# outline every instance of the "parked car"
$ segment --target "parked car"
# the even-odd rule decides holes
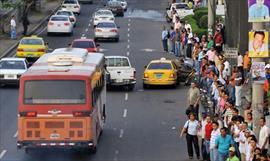
[[[26,72],[28,67],[28,63],[26,59],[24,58],[16,58],[13,57],[9,58],[2,58],[0,61],[0,87],[1,85],[12,84],[19,84],[19,80],[21,75],[25,72]]]
[[[93,24],[95,28],[96,26],[99,22],[105,21],[109,22],[110,21],[114,22],[115,20],[115,18],[112,12],[112,11],[105,9],[101,9],[97,11],[93,14]]]
[[[101,39],[111,39],[116,41],[117,43],[119,40],[119,34],[117,24],[116,26],[115,22],[101,22],[99,23],[98,23],[95,29],[94,36],[94,38],[95,42]]]
[[[74,13],[79,15],[81,11],[81,7],[78,1],[79,0],[64,0],[62,4],[62,8],[64,8],[68,10],[73,12]]]
[[[24,37],[21,39],[17,48],[16,57],[27,58],[38,58],[40,57],[47,52],[48,48],[48,43],[45,43],[43,39],[43,38],[33,35],[32,36],[26,37]]]
[[[153,60],[146,66],[145,67],[143,78],[143,88],[147,88],[151,85],[160,85],[158,86],[165,85],[170,85],[175,86],[179,84],[180,82],[180,78],[177,64],[173,61],[175,60],[171,60],[164,58],[162,58],[158,60]]]
[[[76,18],[73,12],[66,9],[60,9],[62,10],[58,10],[55,14],[56,15],[64,15],[69,16],[70,20],[75,28],[76,25],[76,21],[77,22]]]
[[[49,36],[54,33],[65,33],[70,35],[71,37],[73,34],[73,25],[69,17],[70,16],[58,15],[52,15],[50,19],[47,26],[47,35]]]
[[[131,90],[133,89],[136,83],[136,72],[135,68],[132,67],[128,58],[129,57],[119,56],[106,56],[105,59],[107,72],[109,73],[109,80],[107,81],[107,85],[112,86],[125,86],[129,88]]]
[[[174,7],[176,11],[179,18],[182,19],[186,16],[189,15],[194,15],[193,9],[188,7],[188,3],[173,3],[167,8],[166,9],[166,18],[168,22],[171,22],[172,20],[172,14],[171,14],[173,9]]]
[[[97,46],[98,48],[99,44],[95,44],[94,40],[92,39],[80,38],[82,39],[77,39],[73,40],[72,44],[71,42],[71,47],[76,48],[80,48],[87,49],[89,53],[90,52],[96,52],[98,51]]]
[[[117,16],[122,16],[123,18],[124,14],[124,10],[122,6],[121,2],[117,1],[108,1],[106,7],[107,5],[107,9],[111,10],[113,14],[115,14]]]

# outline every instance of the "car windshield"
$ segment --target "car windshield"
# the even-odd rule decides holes
[[[111,15],[113,14],[109,11],[98,11],[97,10],[96,15]]]
[[[162,70],[166,69],[164,70],[168,70],[172,69],[172,67],[170,63],[151,63],[148,67],[149,70],[164,69]]]
[[[188,5],[186,4],[176,4],[175,7],[177,9],[183,9],[188,8]]]
[[[51,20],[52,21],[68,21],[68,17],[63,17],[57,16],[59,17],[54,16],[56,17],[52,17]]]
[[[73,0],[68,0],[64,1],[64,4],[77,4],[77,2]]]
[[[43,45],[43,40],[39,39],[22,39],[20,44],[23,45]]]
[[[57,15],[62,15],[71,16],[72,15],[71,12],[64,11],[61,11],[57,12]]]
[[[121,2],[115,1],[110,1],[108,4],[108,6],[112,7],[116,7],[121,6]]]
[[[127,66],[125,67],[130,66],[129,62],[127,58],[106,58],[106,62],[107,66],[112,67],[120,67]]]
[[[11,60],[3,60],[5,61],[1,61],[0,64],[0,69],[24,69],[26,68],[24,63],[23,61],[19,61],[13,60],[15,61]]]
[[[72,43],[72,47],[77,48],[84,48],[85,49],[90,48],[94,48],[95,47],[93,42],[91,41],[75,41]]]
[[[102,22],[104,23],[98,23],[97,28],[116,28],[116,27],[115,23],[106,23]]]
[[[27,104],[85,104],[86,102],[86,90],[85,81],[79,80],[35,80],[31,81],[25,81],[24,90],[24,103]]]

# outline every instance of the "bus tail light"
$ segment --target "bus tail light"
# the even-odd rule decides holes
[[[73,116],[76,117],[85,117],[90,116],[91,112],[89,111],[73,111]]]
[[[21,117],[36,117],[37,116],[37,112],[33,111],[24,111],[26,112],[21,112],[19,113]]]

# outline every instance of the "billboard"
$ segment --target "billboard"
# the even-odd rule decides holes
[[[248,8],[249,16],[248,21],[251,22],[269,22],[270,20],[269,12],[270,4],[270,0],[248,0]]]
[[[261,58],[268,57],[268,32],[264,31],[254,31],[250,32],[249,33],[249,56],[252,58]]]

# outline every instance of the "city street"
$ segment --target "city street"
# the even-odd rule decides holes
[[[132,65],[136,68],[137,74],[137,83],[133,91],[127,91],[124,89],[114,89],[107,92],[107,101],[106,110],[107,118],[104,131],[99,141],[96,154],[87,154],[74,150],[67,150],[55,149],[44,150],[40,149],[32,150],[27,154],[22,150],[17,150],[16,144],[17,138],[17,116],[18,94],[18,87],[8,86],[0,89],[0,161],[90,161],[179,161],[188,160],[186,142],[184,138],[179,138],[179,127],[182,127],[186,119],[185,111],[186,107],[186,96],[188,88],[183,85],[178,86],[176,89],[170,88],[158,88],[143,90],[142,79],[144,66],[148,64],[150,60],[157,59],[162,57],[173,58],[172,54],[162,52],[161,37],[162,25],[166,24],[164,14],[168,3],[163,0],[127,0],[129,7],[124,17],[117,17],[116,22],[120,27],[120,40],[118,43],[114,42],[98,42],[100,50],[107,56],[112,55],[128,56]],[[93,29],[92,14],[96,9],[102,7],[101,3],[97,0],[92,4],[82,4],[81,14],[77,18],[77,24],[72,37],[59,35],[48,37],[46,33],[46,23],[36,32],[49,43],[49,47],[53,49],[65,47],[74,39],[82,37],[93,38]],[[14,55],[15,51],[9,54]]]

